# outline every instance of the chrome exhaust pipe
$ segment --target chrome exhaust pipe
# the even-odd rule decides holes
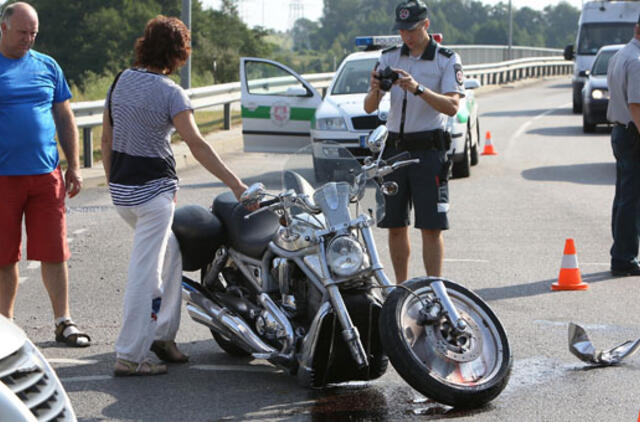
[[[187,287],[183,284],[182,291],[183,297],[187,302],[187,310],[189,314],[195,321],[215,330],[235,344],[248,352],[261,354],[262,356],[278,354],[276,349],[262,341],[246,322],[241,318],[230,313],[225,309],[219,306],[199,292],[189,286]]]

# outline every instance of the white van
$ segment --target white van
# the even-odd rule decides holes
[[[601,46],[613,44],[626,44],[633,36],[633,30],[640,14],[640,1],[589,1],[584,3],[578,25],[576,44],[566,46],[564,53],[565,59],[570,60],[575,59],[574,74],[572,79],[573,101],[573,112],[579,114],[582,110],[582,90],[587,76],[586,72],[590,69]]]

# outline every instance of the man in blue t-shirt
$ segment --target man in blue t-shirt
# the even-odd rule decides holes
[[[27,259],[40,261],[43,280],[51,300],[55,321],[56,340],[72,346],[87,347],[90,343],[90,337],[79,330],[70,317],[68,298],[68,271],[66,262],[70,256],[66,235],[65,194],[74,197],[83,186],[79,169],[77,129],[69,101],[71,94],[61,69],[54,59],[31,49],[38,31],[38,17],[34,8],[27,3],[19,2],[6,6],[0,18],[0,197],[0,313],[12,319],[19,280],[18,263],[21,257],[21,237],[23,216],[25,220],[27,239]],[[68,164],[63,180],[60,165],[55,137],[56,132]]]

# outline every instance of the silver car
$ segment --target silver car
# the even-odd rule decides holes
[[[40,352],[21,329],[5,317],[0,314],[0,372],[0,421],[5,422],[65,422],[76,421],[76,417],[68,397],[60,381],[52,368]]]

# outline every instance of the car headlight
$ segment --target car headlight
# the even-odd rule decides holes
[[[604,99],[608,98],[608,90],[594,89],[591,94],[591,96],[592,98],[597,100],[600,99]]]
[[[334,118],[320,118],[316,120],[316,129],[321,130],[347,130],[345,119],[341,117],[336,117]]]
[[[360,244],[355,240],[348,236],[340,236],[333,239],[329,244],[327,251],[327,261],[332,272],[341,277],[348,277],[357,273],[360,269],[364,261],[364,253]]]

